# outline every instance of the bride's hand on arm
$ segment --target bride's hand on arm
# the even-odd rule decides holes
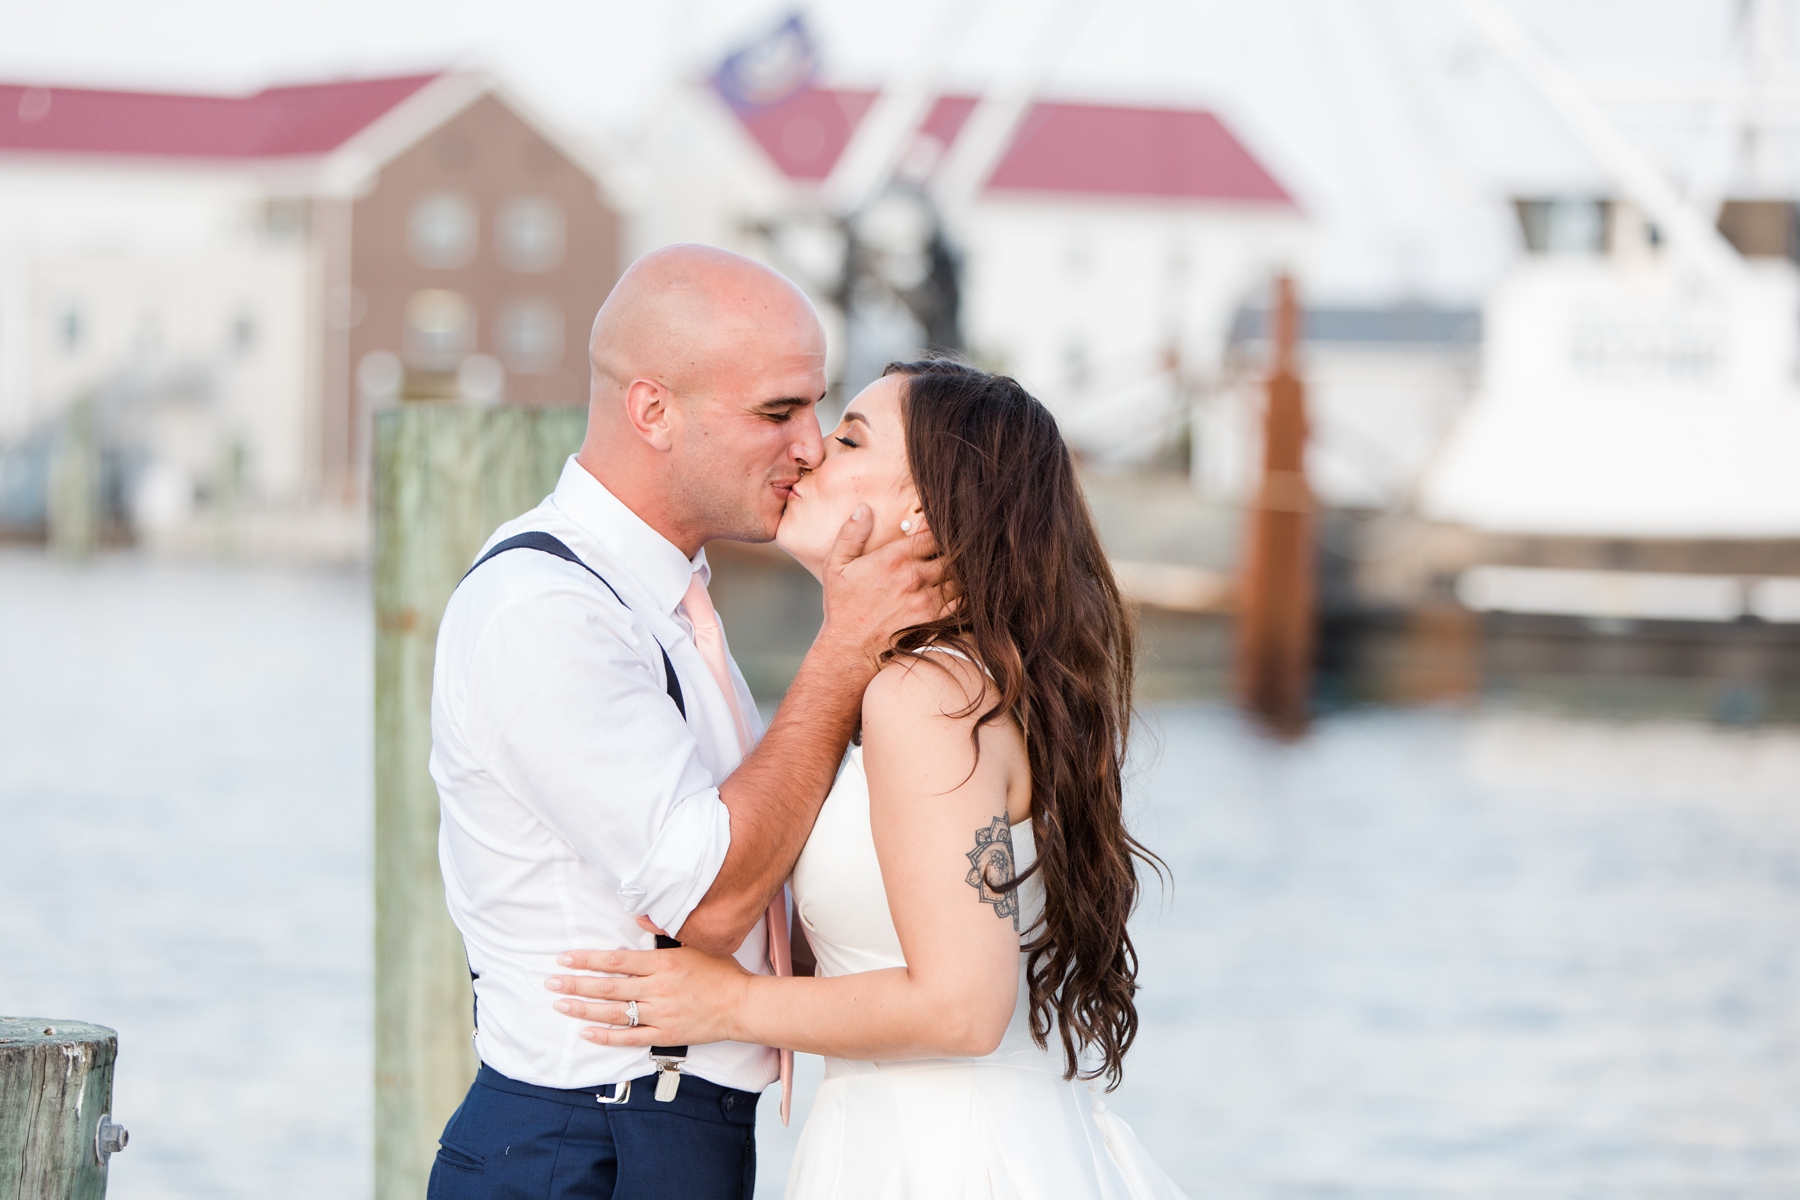
[[[550,979],[560,1009],[572,1017],[614,1025],[583,1031],[597,1043],[625,1046],[691,1044],[728,1039],[864,1060],[987,1055],[1000,1043],[1016,1003],[1019,953],[1016,894],[1002,886],[1014,878],[1008,809],[1026,814],[1030,784],[1022,738],[1005,722],[982,727],[979,760],[970,737],[977,717],[992,701],[979,670],[960,658],[934,654],[886,666],[864,699],[864,765],[869,782],[871,825],[889,907],[904,955],[905,967],[823,979],[773,978],[748,974],[731,959],[711,958],[690,949],[646,952],[588,951],[565,956],[574,970],[617,972],[615,979],[571,974]],[[638,999],[641,1027],[627,1030],[624,1000]]]
[[[691,948],[643,951],[573,951],[560,956],[559,964],[572,970],[608,974],[554,975],[545,980],[548,990],[564,994],[553,1003],[556,1010],[579,1020],[604,1023],[584,1026],[581,1035],[598,1044],[620,1046],[687,1045],[742,1039],[733,1024],[747,985],[754,977],[732,958],[709,955]],[[626,1001],[638,1000],[640,1024],[629,1028]]]

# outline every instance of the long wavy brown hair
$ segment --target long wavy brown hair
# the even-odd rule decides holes
[[[1121,1080],[1123,1058],[1139,1030],[1135,1002],[1137,959],[1126,925],[1140,891],[1134,858],[1160,871],[1162,863],[1127,832],[1122,815],[1122,771],[1130,724],[1135,630],[1075,475],[1072,457],[1050,412],[1017,382],[949,359],[891,363],[883,374],[901,374],[906,451],[926,521],[940,545],[948,581],[962,600],[956,613],[897,635],[889,659],[931,645],[953,647],[987,668],[997,697],[976,722],[977,755],[980,725],[1011,719],[1023,732],[1030,766],[1036,863],[1010,884],[1041,872],[1046,898],[1044,916],[1025,944],[1032,1034],[1041,1048],[1054,1027],[1066,1056],[1065,1078],[1105,1076],[1110,1090]],[[1082,1072],[1081,1051],[1097,1051],[1102,1064]]]

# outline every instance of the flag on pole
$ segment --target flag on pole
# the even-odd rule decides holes
[[[712,85],[732,107],[741,113],[770,107],[810,87],[816,74],[817,58],[814,43],[802,16],[795,14],[766,34],[726,58],[713,75]]]

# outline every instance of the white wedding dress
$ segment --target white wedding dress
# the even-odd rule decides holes
[[[787,1200],[1015,1200],[1181,1200],[1183,1194],[1149,1157],[1126,1124],[1107,1109],[1097,1085],[1063,1079],[1063,1054],[1054,1033],[1047,1052],[1034,1044],[1028,1025],[1028,993],[1021,954],[1019,999],[997,1052],[987,1056],[877,1063],[825,1058],[825,1075],[797,1148],[786,1191]],[[794,901],[816,956],[819,977],[906,966],[889,910],[871,831],[868,788],[860,746],[852,748],[792,875]],[[1029,931],[1043,909],[1043,887],[1035,875],[1020,886],[1021,930]],[[1020,871],[1036,860],[1031,824],[1013,826],[1014,853]]]

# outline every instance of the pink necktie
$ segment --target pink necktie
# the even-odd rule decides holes
[[[733,686],[720,624],[701,576],[697,571],[692,577],[682,604],[693,627],[695,644],[720,690],[733,717],[741,753],[747,755],[751,745],[750,730]],[[785,885],[772,902],[766,917],[768,947],[772,969],[777,976],[791,976],[792,970]],[[788,1124],[791,1110],[793,1056],[791,1050],[779,1050],[782,1091],[781,1116],[784,1126]]]

